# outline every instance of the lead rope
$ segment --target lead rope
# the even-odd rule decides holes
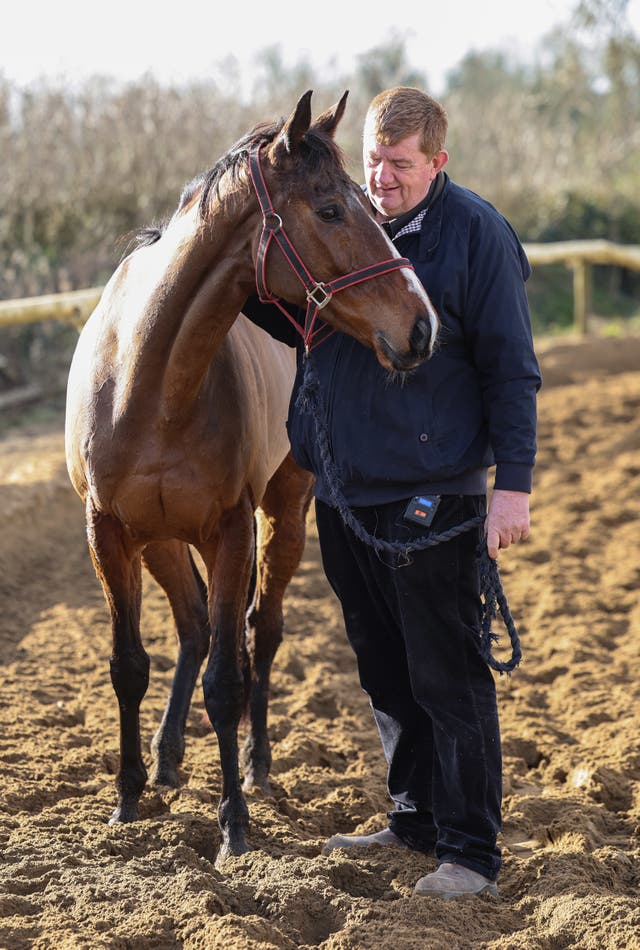
[[[427,549],[455,538],[484,522],[484,516],[475,517],[440,533],[406,542],[396,542],[388,541],[370,534],[350,509],[342,491],[342,483],[329,446],[329,440],[319,382],[307,351],[304,358],[303,380],[296,399],[296,408],[313,418],[323,473],[333,505],[337,508],[345,525],[350,528],[359,540],[374,549],[379,556],[386,554],[395,557],[399,568],[410,563],[410,554],[414,551]],[[478,548],[478,556],[482,605],[479,651],[486,663],[494,670],[500,673],[511,673],[521,661],[522,655],[519,637],[502,586],[496,561],[489,556],[485,539]],[[499,610],[509,635],[512,651],[511,658],[505,662],[497,661],[492,654],[492,644],[498,640],[498,635],[492,632],[492,624]]]

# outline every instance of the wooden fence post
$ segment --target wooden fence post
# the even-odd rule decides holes
[[[584,259],[573,259],[571,263],[573,274],[574,318],[574,326],[580,335],[585,336],[588,332],[588,320],[591,309],[592,291],[592,265]]]

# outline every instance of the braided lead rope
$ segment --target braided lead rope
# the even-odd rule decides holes
[[[392,542],[372,535],[355,516],[349,507],[342,491],[342,483],[330,450],[328,433],[323,410],[319,381],[307,353],[305,357],[303,380],[296,399],[296,406],[301,412],[312,415],[314,422],[324,476],[333,505],[337,508],[345,525],[350,528],[361,542],[373,548],[378,556],[389,555],[396,559],[396,566],[401,567],[411,562],[410,556],[413,551],[425,550],[455,538],[484,522],[484,516],[475,517],[443,532],[405,542]],[[489,556],[485,540],[478,548],[480,588],[482,603],[479,651],[486,663],[494,670],[500,673],[511,673],[521,661],[522,655],[519,637],[502,586],[496,561]],[[509,635],[512,649],[511,659],[502,663],[493,657],[492,646],[498,639],[498,635],[492,632],[492,624],[499,610]]]

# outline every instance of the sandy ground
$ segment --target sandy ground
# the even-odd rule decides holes
[[[321,856],[322,841],[332,832],[370,831],[382,826],[387,805],[383,764],[366,699],[360,691],[337,605],[323,578],[312,522],[304,561],[287,598],[287,636],[276,660],[270,718],[274,750],[273,799],[249,795],[252,852],[216,871],[213,863],[219,841],[215,812],[221,784],[216,742],[202,724],[203,704],[198,690],[190,716],[181,791],[145,791],[140,823],[114,829],[105,824],[113,808],[117,739],[116,705],[108,674],[110,636],[105,606],[86,552],[81,505],[67,484],[60,429],[23,429],[0,442],[0,663],[4,682],[0,695],[0,948],[57,948],[345,948],[591,948],[601,950],[640,947],[640,715],[638,675],[640,608],[640,341],[630,339],[556,345],[541,352],[546,385],[540,399],[540,443],[531,540],[500,555],[502,579],[522,636],[525,660],[514,676],[498,678],[505,753],[504,862],[499,900],[470,898],[450,904],[412,896],[412,884],[435,865],[423,857],[391,849]],[[150,580],[145,586],[144,635],[152,663],[151,684],[142,708],[145,749],[159,721],[172,674],[176,645],[166,601]]]

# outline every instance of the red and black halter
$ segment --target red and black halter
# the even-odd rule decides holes
[[[326,325],[314,329],[318,312],[328,305],[334,294],[347,288],[398,269],[407,267],[413,269],[411,262],[405,258],[394,258],[376,263],[328,282],[318,282],[313,278],[284,230],[282,220],[273,207],[264,178],[260,162],[260,147],[255,147],[249,155],[249,167],[251,179],[263,214],[262,230],[256,258],[256,284],[260,301],[264,303],[275,303],[301,335],[307,352],[321,340],[311,343]],[[300,325],[282,305],[279,300],[270,293],[266,285],[266,258],[272,240],[275,240],[292,269],[305,288],[307,303],[304,326]]]

